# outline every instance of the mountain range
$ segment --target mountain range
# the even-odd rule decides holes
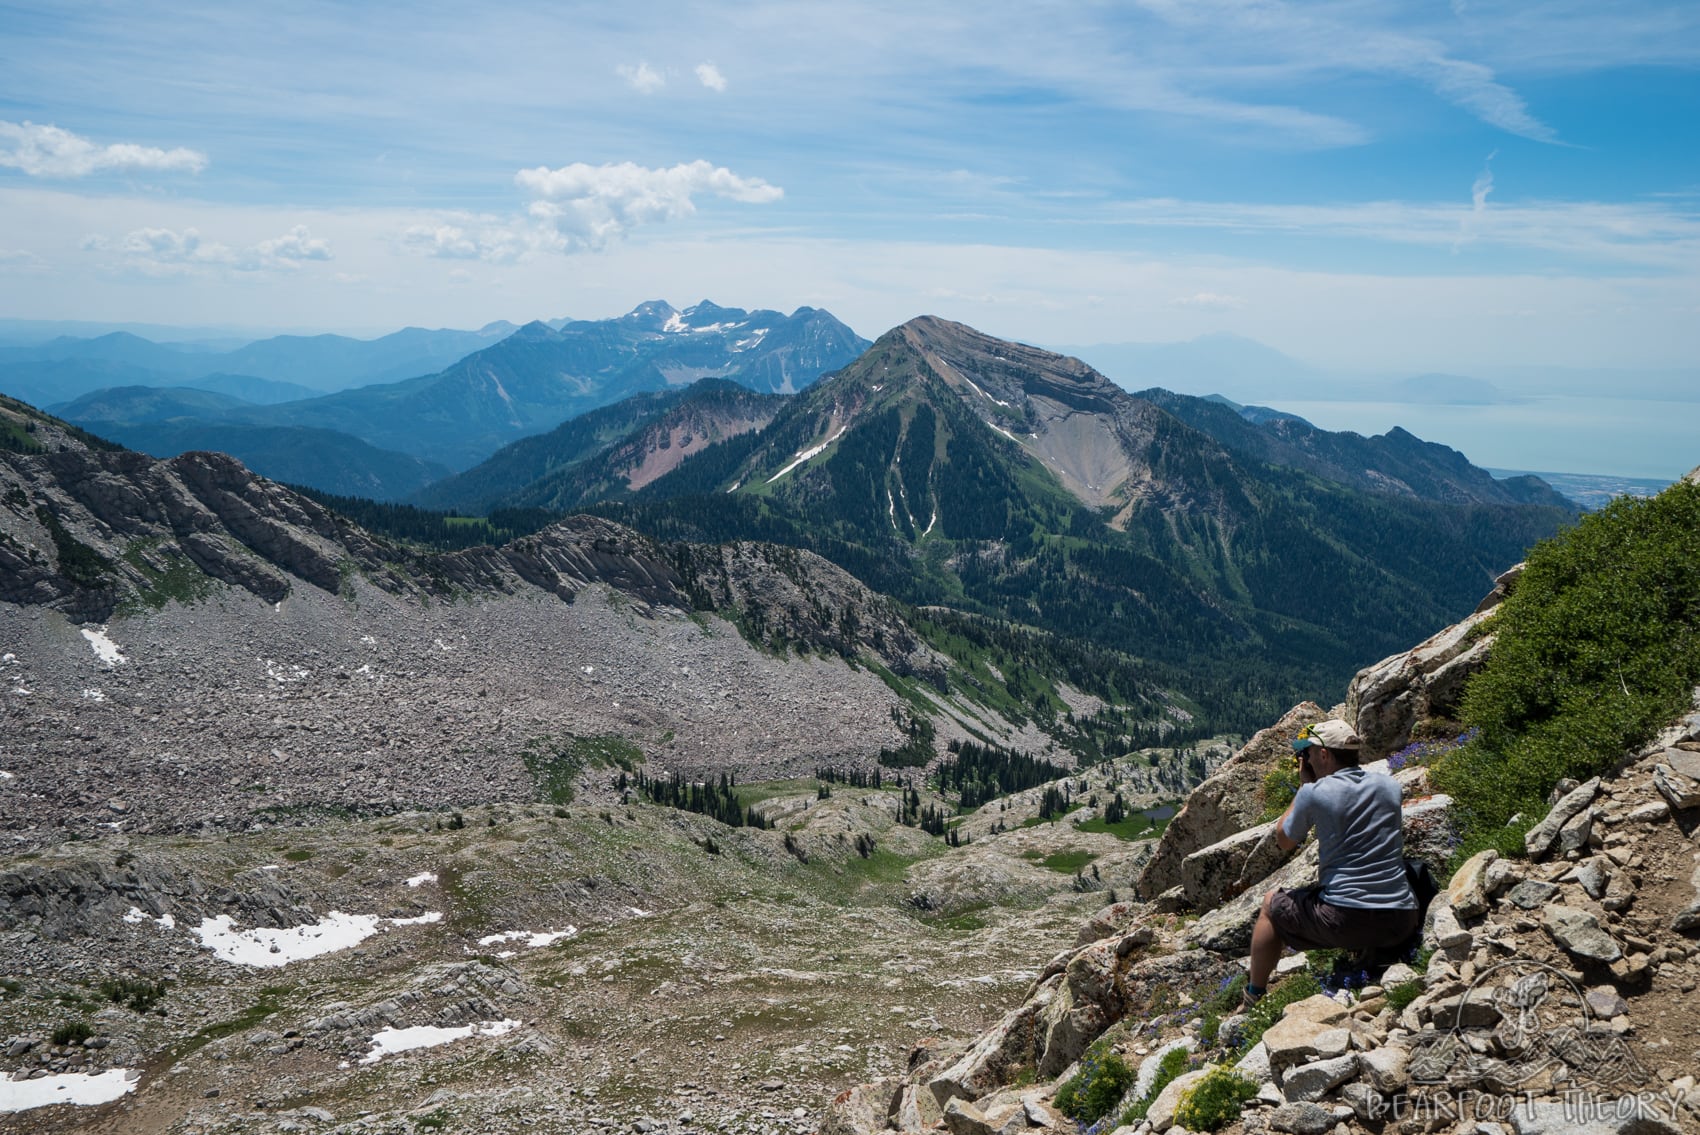
[[[1148,661],[1167,686],[1189,690],[1229,716],[1313,689],[1428,626],[1469,608],[1502,569],[1577,513],[1572,505],[1535,477],[1497,481],[1456,452],[1398,430],[1374,439],[1319,430],[1295,417],[1157,390],[1132,395],[1079,361],[923,317],[890,332],[855,362],[798,395],[767,405],[716,386],[619,403],[503,450],[473,469],[413,497],[416,504],[478,513],[494,508],[592,509],[654,535],[686,540],[762,539],[816,550],[877,589],[918,605],[950,607],[1129,651]],[[687,452],[680,439],[706,440],[718,430],[721,439]],[[1245,684],[1248,668],[1269,679],[1267,689]]]
[[[53,408],[68,419],[161,457],[197,447],[239,454],[267,475],[343,495],[401,498],[483,459],[505,444],[636,393],[674,390],[706,377],[719,377],[758,391],[791,393],[856,357],[867,344],[829,313],[803,307],[792,314],[721,307],[706,301],[681,311],[654,300],[617,319],[489,326],[479,332],[403,332],[367,343],[338,337],[279,337],[225,353],[185,352],[119,332],[92,340],[63,339],[1,352],[0,389]],[[397,382],[374,381],[324,396],[274,376],[225,372],[234,366],[319,383],[343,378],[356,366],[378,376],[472,346],[478,347],[446,367]]]

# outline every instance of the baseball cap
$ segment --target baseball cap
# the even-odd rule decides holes
[[[1292,748],[1298,753],[1311,746],[1321,746],[1329,749],[1350,750],[1361,749],[1362,740],[1351,727],[1339,720],[1326,720],[1303,727],[1292,742]]]

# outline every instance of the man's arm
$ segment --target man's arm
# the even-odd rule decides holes
[[[1300,787],[1289,806],[1277,822],[1275,833],[1276,844],[1284,851],[1291,851],[1297,849],[1303,841],[1303,836],[1297,840],[1290,838],[1287,832],[1287,825],[1300,801],[1300,795],[1305,787],[1316,783],[1317,777],[1308,760],[1301,753],[1300,762]],[[1304,824],[1304,834],[1308,834],[1309,822]]]
[[[1287,821],[1291,816],[1297,801],[1296,795],[1295,800],[1277,822],[1275,833],[1275,839],[1278,846],[1284,851],[1291,851],[1297,849],[1302,842],[1288,837],[1286,830]]]

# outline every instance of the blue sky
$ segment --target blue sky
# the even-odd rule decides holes
[[[1700,5],[1689,3],[1072,3],[753,2],[734,5],[54,3],[0,8],[0,316],[380,332],[400,326],[613,315],[649,298],[782,308],[826,306],[868,336],[925,311],[1033,342],[1083,344],[1243,334],[1326,369],[1382,373],[1550,366],[1695,371],[1700,362]]]

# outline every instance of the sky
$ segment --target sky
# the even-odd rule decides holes
[[[868,337],[925,312],[1040,345],[1154,342],[1238,334],[1335,372],[1496,374],[1559,367],[1700,374],[1700,6],[1689,2],[1545,3],[1174,0],[1058,3],[751,0],[737,4],[148,3],[71,3],[0,5],[0,318],[95,320],[378,334],[406,325],[472,327],[496,319],[607,318],[649,299],[772,308],[825,307]]]

